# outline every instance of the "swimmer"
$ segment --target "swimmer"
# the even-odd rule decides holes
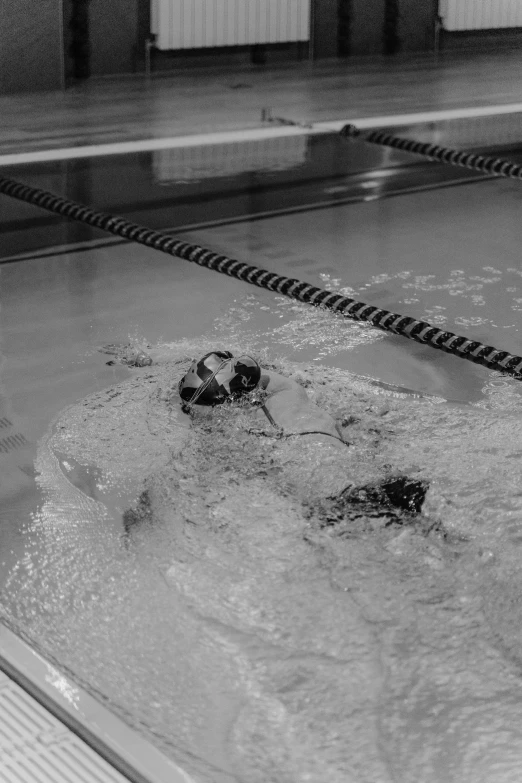
[[[178,388],[184,412],[190,412],[193,405],[215,406],[240,397],[257,389],[264,392],[261,409],[281,438],[303,437],[307,443],[312,443],[315,451],[324,447],[326,458],[324,463],[331,475],[330,465],[340,460],[335,458],[335,451],[344,453],[349,446],[334,419],[310,400],[304,388],[293,380],[263,368],[250,356],[234,357],[229,351],[214,351],[193,362],[187,374],[181,380]],[[362,512],[388,511],[395,509],[414,515],[421,511],[428,486],[425,482],[399,475],[370,485],[337,487],[333,494],[339,503],[358,506]]]

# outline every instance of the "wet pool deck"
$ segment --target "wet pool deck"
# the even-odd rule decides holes
[[[65,92],[0,98],[0,155],[104,144],[260,128],[262,108],[270,108],[274,114],[298,122],[321,122],[358,117],[370,117],[457,110],[465,115],[467,110],[522,102],[522,52],[501,54],[420,56],[376,62],[305,64],[275,68],[224,69],[213,73],[193,72],[150,78],[107,79],[79,85]],[[143,742],[118,720],[0,625],[0,668],[8,674],[0,674],[0,776],[11,783],[27,779],[77,781],[79,768],[85,781],[121,781],[125,779],[75,733],[64,727],[64,723],[84,727],[99,737],[109,726],[124,756]],[[128,779],[188,781],[186,776],[152,750],[152,756],[126,759],[134,771]],[[85,377],[85,393],[112,380],[114,372],[95,358],[81,361],[74,372]],[[28,438],[22,448],[39,435],[40,423],[32,424],[11,410],[0,412],[0,418]],[[38,299],[38,272],[28,267],[26,284],[35,295],[25,337],[38,331],[38,313],[45,314]],[[81,301],[92,294],[92,282],[81,264],[72,269],[68,287],[81,286]],[[93,334],[87,301],[84,318],[78,313],[85,343],[93,343]],[[208,283],[201,278],[201,301],[215,289],[213,277]],[[93,331],[104,334],[104,319],[111,308],[103,309]],[[57,306],[50,323],[68,315],[59,311],[59,286],[56,282]],[[49,395],[53,395],[53,379],[40,367]],[[150,313],[157,317],[155,289],[151,289]],[[11,368],[22,377],[26,369],[16,366],[16,357],[10,356]],[[58,281],[58,270],[47,264],[47,272]],[[116,276],[124,273],[122,252],[121,269],[113,268]],[[26,386],[24,394],[30,402],[31,389]],[[70,715],[76,711],[76,725]],[[122,305],[122,321],[127,313]],[[37,362],[37,346],[32,355]]]
[[[506,105],[522,102],[522,51],[495,53],[447,53],[357,60],[306,62],[276,67],[214,68],[210,71],[185,69],[177,73],[147,77],[108,78],[81,83],[65,91],[0,97],[0,150],[2,154],[195,134],[260,128],[262,108],[270,108],[274,115],[300,122],[321,122],[358,117],[374,117]]]

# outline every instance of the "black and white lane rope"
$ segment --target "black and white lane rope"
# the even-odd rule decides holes
[[[129,240],[221,273],[302,302],[325,308],[353,320],[366,322],[384,331],[403,336],[418,342],[513,376],[522,380],[522,357],[495,348],[441,329],[423,321],[358,301],[334,292],[318,288],[297,279],[289,278],[217,253],[197,245],[188,243],[160,231],[155,231],[110,214],[103,213],[51,193],[31,187],[11,179],[0,177],[0,193],[37,206],[62,216],[79,221]]]
[[[348,124],[339,131],[342,137],[361,140],[366,142],[394,148],[420,155],[439,162],[467,168],[491,175],[522,180],[522,165],[511,161],[496,157],[485,156],[470,152],[450,149],[435,144],[419,142],[414,140],[395,136],[387,131],[377,130],[364,133],[353,124]]]

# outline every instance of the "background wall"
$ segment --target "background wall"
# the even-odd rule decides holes
[[[145,43],[150,33],[150,0],[0,0],[0,94],[60,88],[77,78],[140,72],[145,70]],[[314,59],[371,56],[401,52],[433,50],[435,42],[435,20],[439,0],[312,0],[314,25],[312,47]],[[307,43],[258,47],[255,53],[249,47],[181,52],[153,52],[153,70],[175,70],[196,65],[211,68],[217,64],[249,65],[252,60],[261,66],[307,59],[309,55]],[[522,30],[441,33],[441,49],[460,48],[476,49],[518,47],[522,40]],[[87,41],[80,41],[86,28]]]
[[[150,0],[89,0],[90,37],[91,59],[90,66],[92,75],[140,72],[144,69],[145,42],[150,32]],[[368,56],[386,54],[384,43],[385,10],[390,8],[390,0],[312,0],[314,25],[312,46],[315,59],[334,58],[339,55]],[[434,40],[434,21],[438,0],[396,0],[398,11],[397,33],[400,43],[400,51],[419,51],[432,48]],[[215,63],[244,65],[250,62],[249,47],[231,49],[174,52],[173,53],[153,51],[153,70],[174,70],[192,65],[211,66]],[[273,63],[307,58],[307,52],[302,47],[292,44],[275,47],[266,46],[259,62]],[[341,53],[338,28],[340,8],[342,13],[349,16],[349,41],[345,41]],[[76,0],[63,0],[69,6]]]
[[[338,39],[337,35],[338,11],[339,0],[313,0],[313,50],[315,58],[333,58],[337,56],[338,52]]]
[[[400,7],[398,33],[401,44],[401,51],[420,51],[433,49],[435,40],[435,21],[438,10],[438,0],[400,0]]]
[[[385,53],[384,38],[386,0],[314,0],[314,55],[316,59],[336,57],[340,54],[346,56],[356,56],[381,55]],[[399,44],[399,51],[428,51],[434,47],[435,22],[438,0],[398,0],[397,5],[398,16],[396,32]],[[338,32],[339,12],[349,18],[349,35],[347,40],[340,42]]]
[[[351,29],[351,54],[357,56],[383,54],[383,33],[385,0],[352,0],[353,18]],[[426,0],[416,0],[421,4]]]
[[[91,75],[127,73],[133,73],[136,69],[138,58],[138,0],[91,0],[89,9],[91,49]],[[144,42],[139,52],[140,56],[144,47]]]
[[[138,72],[144,70],[145,50],[145,40],[149,35],[150,23],[150,0],[64,0],[65,77],[69,81],[80,75],[79,71],[85,71],[84,77]],[[74,51],[74,37],[79,34],[74,28],[75,7],[83,7],[88,28],[88,53]],[[74,58],[83,60],[79,67]]]
[[[63,84],[62,0],[0,0],[0,93],[6,93],[60,88]]]

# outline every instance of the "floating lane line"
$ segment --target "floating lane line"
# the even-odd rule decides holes
[[[350,118],[315,123],[311,126],[270,124],[264,127],[160,138],[155,138],[52,149],[0,154],[0,166],[15,165],[124,154],[128,154],[178,148],[185,148],[266,140],[278,138],[313,135],[324,133],[337,133],[347,124],[355,124],[361,129],[371,129],[389,126],[400,126],[452,120],[499,116],[522,112],[522,103],[451,109],[374,117]]]

